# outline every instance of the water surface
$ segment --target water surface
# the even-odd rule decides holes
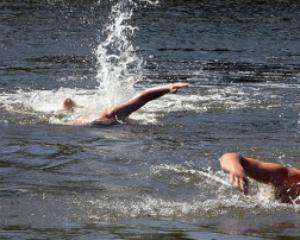
[[[300,50],[299,46],[300,26],[300,5],[294,1],[161,1],[157,6],[138,1],[137,7],[130,1],[119,2],[97,1],[1,1],[0,6],[0,162],[0,239],[296,239],[300,237],[300,223],[299,206],[287,205],[274,201],[270,187],[251,182],[251,195],[246,197],[229,186],[225,174],[220,170],[218,159],[225,151],[238,151],[244,154],[299,167],[299,134]],[[101,110],[108,105],[122,101],[143,88],[176,81],[190,82],[191,86],[175,95],[169,95],[150,103],[133,115],[130,123],[107,127],[91,128],[65,126],[63,120]],[[65,97],[73,97],[84,108],[73,116],[60,117],[61,103]],[[118,36],[118,28],[125,32]],[[131,27],[139,27],[131,33]]]

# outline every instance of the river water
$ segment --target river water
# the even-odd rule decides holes
[[[244,196],[229,185],[225,174],[220,170],[218,159],[225,151],[238,151],[246,155],[299,167],[300,107],[300,4],[296,1],[267,0],[245,1],[140,1],[126,0],[122,1],[2,0],[0,6],[0,239],[242,239],[300,239],[300,206],[284,204],[274,201],[271,187],[251,182],[251,196]],[[152,102],[132,115],[130,123],[96,128],[65,126],[65,120],[99,111],[106,106],[123,101],[144,88],[178,81],[190,82],[190,87]],[[65,97],[71,97],[84,107],[70,116],[61,116],[61,103]]]

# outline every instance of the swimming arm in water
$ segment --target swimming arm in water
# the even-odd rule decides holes
[[[110,119],[115,118],[121,120],[123,120],[129,116],[129,115],[137,110],[143,106],[148,102],[156,99],[168,93],[176,93],[177,90],[184,87],[186,87],[189,85],[187,83],[183,83],[179,82],[180,83],[175,83],[156,87],[150,88],[143,91],[136,96],[132,98],[126,102],[115,106],[105,111],[105,117],[110,118]]]
[[[90,124],[94,125],[101,124],[110,124],[118,120],[122,120],[126,119],[129,115],[137,110],[143,106],[148,102],[156,99],[168,93],[176,93],[178,89],[189,86],[185,83],[178,82],[176,83],[155,87],[147,89],[141,92],[141,93],[125,102],[107,109],[101,112],[99,118],[91,122],[88,118],[80,118],[76,120],[66,123],[69,125],[86,125]],[[63,104],[65,109],[72,110],[76,106],[75,102],[71,99],[65,99]]]
[[[277,163],[267,162],[262,161],[252,158],[244,157],[237,153],[224,153],[220,159],[220,163],[223,170],[229,173],[230,182],[236,187],[245,193],[247,193],[248,189],[248,185],[247,176],[260,182],[273,185],[276,189],[280,189],[281,193],[292,195],[295,197],[294,195],[299,195],[300,170],[295,168],[289,168]],[[289,192],[285,191],[289,188]]]

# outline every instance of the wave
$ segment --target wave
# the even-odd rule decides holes
[[[180,165],[170,165],[163,164],[151,167],[151,177],[158,177],[170,178],[170,174],[185,177],[180,179],[186,184],[197,187],[202,191],[201,195],[194,194],[190,196],[186,196],[186,200],[172,200],[161,197],[162,193],[160,191],[160,198],[150,194],[140,194],[138,198],[136,193],[135,197],[121,198],[110,199],[110,201],[106,201],[100,198],[96,200],[93,199],[84,204],[86,206],[89,217],[95,221],[104,220],[109,221],[124,217],[142,217],[146,216],[163,217],[190,218],[196,218],[202,216],[215,216],[224,214],[234,211],[234,213],[248,211],[259,214],[263,212],[286,211],[286,210],[300,212],[300,206],[285,204],[278,202],[274,199],[273,189],[267,185],[258,185],[255,191],[252,191],[251,195],[245,196],[233,189],[227,181],[224,174],[220,172],[214,172],[210,169],[200,170],[190,169]],[[207,188],[215,194],[209,198],[211,194],[207,192]],[[177,191],[180,192],[179,188]]]

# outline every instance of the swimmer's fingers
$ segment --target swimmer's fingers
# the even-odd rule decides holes
[[[172,93],[176,93],[178,89],[185,87],[188,87],[189,85],[188,83],[178,82],[179,83],[174,83],[170,85],[170,92]]]
[[[245,178],[247,177],[243,178],[244,184],[243,182],[244,186],[244,190],[243,191],[246,196],[249,192],[249,182],[247,178]]]
[[[239,177],[238,176],[234,176],[234,187],[235,187],[241,191],[242,191],[241,182]]]
[[[236,188],[239,188],[238,179],[238,177],[232,173],[229,173],[229,180],[232,185]]]
[[[236,188],[237,188],[245,194],[247,194],[248,193],[249,185],[247,178],[238,176],[233,174],[234,173],[230,173],[229,176],[229,180],[232,185]]]
[[[248,194],[249,186],[248,179],[244,177],[239,177],[238,179],[238,183],[239,187],[238,187],[244,194]]]
[[[229,180],[232,185],[234,185],[234,177],[232,173],[229,173]]]

